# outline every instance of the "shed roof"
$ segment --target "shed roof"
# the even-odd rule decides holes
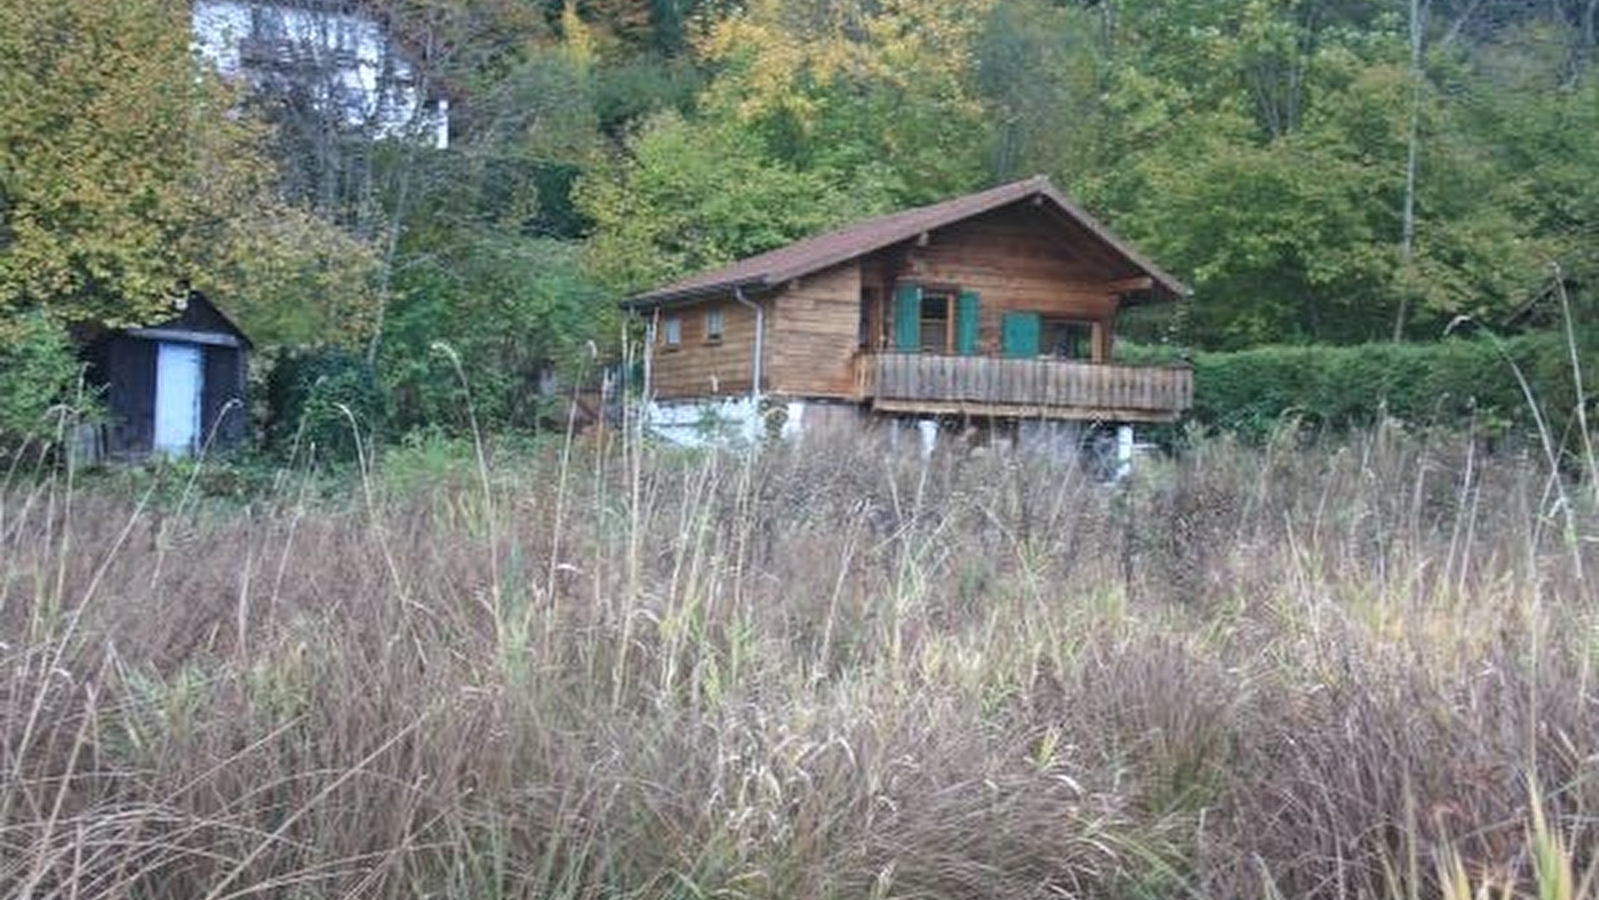
[[[868,219],[711,270],[631,298],[621,304],[630,309],[691,300],[739,289],[758,291],[774,288],[793,280],[947,226],[1014,204],[1034,200],[1051,205],[1058,213],[1089,232],[1107,248],[1148,277],[1160,292],[1174,298],[1188,295],[1188,287],[1143,256],[1074,203],[1067,199],[1046,176],[1039,176],[929,205]]]
[[[238,325],[202,292],[191,289],[184,298],[174,317],[147,327],[126,329],[124,333],[136,337],[164,338],[169,339],[185,333],[193,335],[208,334],[227,335],[230,343],[247,348],[253,347],[253,341]]]

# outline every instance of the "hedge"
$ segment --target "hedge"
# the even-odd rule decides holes
[[[1251,437],[1263,437],[1289,417],[1333,431],[1366,426],[1384,417],[1426,425],[1462,426],[1474,421],[1479,427],[1532,432],[1532,411],[1515,375],[1519,368],[1557,437],[1566,430],[1575,410],[1578,394],[1564,334],[1540,333],[1497,340],[1484,336],[1458,337],[1427,344],[1384,343],[1337,347],[1325,346],[1269,347],[1236,352],[1202,352],[1192,356],[1195,386],[1193,418],[1206,426]],[[1599,329],[1579,334],[1578,345],[1590,413],[1599,387]],[[1170,360],[1170,352],[1145,348],[1118,348],[1118,357],[1132,363]]]

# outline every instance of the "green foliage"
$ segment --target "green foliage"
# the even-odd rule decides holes
[[[265,133],[238,114],[237,97],[197,66],[190,50],[188,7],[159,0],[108,4],[83,0],[44,4],[0,1],[0,314],[16,309],[47,309],[63,323],[89,322],[116,327],[146,324],[172,315],[174,303],[192,286],[220,299],[260,341],[299,340],[362,333],[375,306],[374,257],[366,243],[280,201],[274,192],[275,169],[265,154]]]
[[[885,193],[894,206],[931,202],[980,186],[991,127],[973,77],[973,50],[994,0],[904,0],[892,5],[846,0],[803,7],[765,0],[713,27],[703,53],[719,69],[703,103],[715,121],[734,123],[758,137],[767,154],[802,171],[814,171],[859,190]]]
[[[1267,347],[1232,353],[1201,353],[1194,356],[1195,418],[1206,425],[1259,438],[1269,435],[1281,422],[1291,419],[1340,431],[1375,424],[1386,417],[1419,424],[1461,425],[1471,420],[1492,433],[1512,425],[1530,435],[1533,412],[1517,379],[1517,371],[1529,382],[1542,414],[1553,423],[1557,438],[1573,418],[1578,394],[1561,334],[1536,334],[1501,340],[1486,337],[1449,339],[1435,344],[1378,343],[1346,347]],[[1579,340],[1587,383],[1583,394],[1591,401],[1599,389],[1599,332],[1588,331]]]
[[[267,379],[268,441],[275,451],[321,462],[343,462],[356,460],[359,448],[384,433],[387,415],[386,399],[372,367],[354,351],[332,346],[286,351],[277,358]]]
[[[632,127],[657,113],[674,110],[687,115],[692,109],[696,95],[705,87],[703,75],[686,59],[641,55],[608,62],[596,71],[595,111],[605,134],[622,139]]]
[[[0,265],[0,311],[50,306],[64,320],[136,325],[169,312],[181,282],[194,273],[193,260],[181,252],[188,229],[206,214],[194,160],[187,151],[196,137],[230,140],[236,134],[221,118],[214,85],[196,77],[188,53],[185,8],[156,0],[109,4],[78,0],[48,4],[6,0],[0,4]],[[197,120],[215,128],[195,129]]]
[[[595,99],[596,79],[590,63],[564,46],[531,48],[476,97],[465,138],[451,152],[420,154],[409,162],[411,199],[406,225],[396,237],[388,306],[373,358],[393,406],[391,422],[401,430],[431,425],[457,432],[467,430],[470,409],[488,429],[536,427],[543,410],[539,377],[551,369],[573,374],[612,336],[615,313],[580,267],[580,245],[573,239],[588,226],[584,213],[572,201],[573,182],[602,145]],[[461,373],[455,366],[441,345],[460,357]],[[470,407],[460,375],[470,384]]]
[[[1108,108],[1100,100],[1105,62],[1093,13],[1047,0],[1015,0],[995,6],[974,42],[974,77],[992,133],[988,168],[994,179],[1008,180],[1048,171],[1064,177],[1067,185],[1075,185],[1082,175],[1109,162],[1106,138],[1112,125]]]
[[[558,48],[545,48],[530,52],[476,97],[462,138],[453,152],[423,154],[408,161],[412,201],[394,269],[402,273],[417,260],[426,264],[437,256],[440,245],[455,245],[471,232],[493,240],[512,235],[535,234],[573,239],[581,235],[587,224],[573,205],[570,193],[581,168],[601,148],[594,73]]]
[[[1409,334],[1437,334],[1455,314],[1500,320],[1528,298],[1544,276],[1543,261],[1553,248],[1512,211],[1523,204],[1520,186],[1477,140],[1463,137],[1459,111],[1428,88],[1422,99],[1418,227],[1414,260],[1407,266],[1400,249],[1410,83],[1406,71],[1360,40],[1338,43],[1324,36],[1322,46],[1300,62],[1301,89],[1291,116],[1279,109],[1269,130],[1242,102],[1205,113],[1170,116],[1156,141],[1130,155],[1122,172],[1106,179],[1131,231],[1152,255],[1192,279],[1197,299],[1186,339],[1202,347],[1237,348],[1275,342],[1359,343],[1388,335],[1401,303],[1410,305]],[[1147,90],[1137,80],[1122,87]]]
[[[370,333],[381,305],[380,260],[371,244],[304,210],[273,205],[261,210],[243,211],[215,236],[210,268],[195,277],[195,284],[222,300],[227,309],[259,345],[323,342],[355,343]]]
[[[1475,111],[1481,118],[1472,124],[1495,135],[1504,168],[1513,174],[1514,203],[1502,212],[1526,223],[1544,244],[1548,259],[1558,261],[1580,290],[1575,299],[1591,315],[1599,300],[1599,177],[1599,143],[1590,138],[1599,131],[1599,79],[1591,75],[1567,91],[1543,86],[1529,103],[1521,91],[1488,93]]]
[[[1599,92],[1593,35],[1576,0],[1536,8],[1503,0],[1430,3],[1419,67],[1412,62],[1405,8],[1383,0],[818,0],[398,0],[380,5],[387,28],[411,49],[415,86],[455,98],[451,148],[440,151],[331,114],[316,99],[316,67],[289,67],[275,90],[236,93],[195,68],[184,3],[0,0],[0,318],[41,308],[63,323],[142,324],[170,313],[169,301],[191,286],[219,299],[263,347],[319,343],[366,346],[403,426],[465,427],[460,377],[433,344],[456,348],[480,417],[496,429],[533,427],[544,411],[533,387],[550,368],[574,378],[614,349],[613,299],[846,222],[1043,171],[1196,291],[1193,304],[1118,325],[1126,334],[1212,350],[1309,343],[1357,344],[1395,334],[1426,339],[1459,314],[1496,324],[1547,325],[1557,315],[1543,286],[1559,263],[1580,320],[1599,305],[1599,141]],[[1417,160],[1413,254],[1402,249],[1410,150]]]
[[[730,123],[695,123],[671,112],[652,119],[628,143],[628,156],[590,174],[579,183],[576,196],[579,207],[596,225],[588,247],[589,264],[600,282],[618,294],[637,291],[697,270],[772,248],[883,207],[885,198],[861,187],[833,184],[822,172],[797,169],[764,155],[759,138]]]
[[[51,411],[72,399],[72,391],[78,380],[80,366],[67,335],[60,325],[43,314],[32,313],[11,319],[0,319],[0,458],[11,448],[27,440],[54,439],[57,424]]]
[[[410,267],[396,284],[397,298],[390,311],[387,338],[379,359],[383,380],[394,403],[394,424],[403,429],[432,424],[463,432],[469,427],[468,400],[481,425],[491,429],[536,427],[544,412],[539,379],[548,371],[580,378],[591,373],[598,347],[616,332],[617,310],[583,272],[577,246],[565,242],[466,231],[451,245],[435,247],[436,259]],[[461,370],[458,374],[449,353],[459,358]],[[460,375],[465,374],[469,395],[464,393]]]

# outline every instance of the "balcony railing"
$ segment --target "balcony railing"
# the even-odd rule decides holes
[[[1163,421],[1176,419],[1192,405],[1192,371],[1186,367],[1141,367],[1052,360],[902,353],[877,353],[863,360],[863,392],[877,407],[891,410],[1006,415],[1030,415],[1059,418],[1100,418],[1136,421]]]

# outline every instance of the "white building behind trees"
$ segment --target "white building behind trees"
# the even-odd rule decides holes
[[[293,97],[318,115],[333,115],[341,125],[377,137],[414,136],[442,149],[449,145],[449,103],[435,85],[429,85],[416,62],[379,19],[347,4],[317,0],[262,2],[258,0],[194,0],[192,18],[194,48],[225,76],[244,79],[258,96]]]

